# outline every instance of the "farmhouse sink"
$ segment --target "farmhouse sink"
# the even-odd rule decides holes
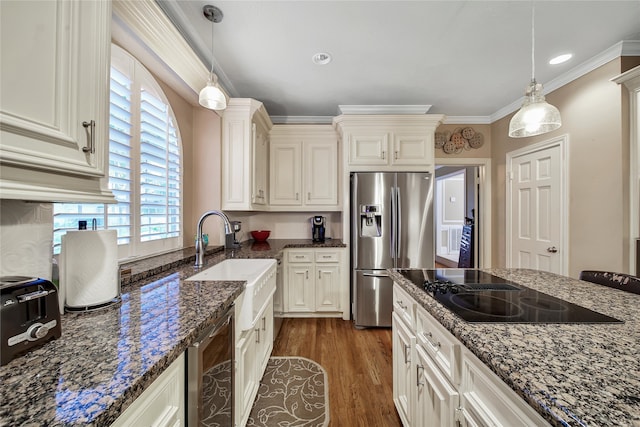
[[[227,259],[186,279],[186,281],[247,281],[243,295],[237,300],[239,305],[236,309],[236,323],[241,330],[247,330],[253,328],[257,321],[258,315],[268,303],[276,288],[276,272],[277,262],[272,259]]]

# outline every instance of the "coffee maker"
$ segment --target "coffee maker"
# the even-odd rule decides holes
[[[311,218],[312,226],[312,238],[313,242],[325,242],[325,230],[326,218],[323,216],[314,216]]]

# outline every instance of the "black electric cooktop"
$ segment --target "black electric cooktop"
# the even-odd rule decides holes
[[[594,311],[479,270],[467,269],[402,269],[398,272],[465,321],[477,323],[488,322],[519,323],[624,323],[619,320]]]

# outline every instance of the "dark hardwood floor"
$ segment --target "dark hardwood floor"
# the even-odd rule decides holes
[[[394,406],[392,387],[392,342],[391,329],[355,329],[350,321],[335,318],[289,319],[284,320],[280,333],[274,344],[273,356],[299,356],[314,360],[322,366],[327,373],[329,385],[330,427],[374,426],[387,427],[402,426]]]

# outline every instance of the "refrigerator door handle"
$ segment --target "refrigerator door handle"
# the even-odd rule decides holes
[[[400,188],[396,186],[396,237],[396,251],[395,256],[398,260],[400,256],[400,249],[402,244],[401,240],[402,232],[402,224],[401,220],[402,216],[401,208],[402,204],[401,197]]]
[[[396,188],[391,186],[390,191],[390,208],[391,218],[390,224],[391,222],[390,243],[390,252],[391,256],[395,259],[397,250],[396,245],[396,231],[397,233],[396,224],[396,197],[395,192]],[[395,267],[395,261],[394,264]]]
[[[386,273],[363,273],[363,276],[368,277],[379,277],[381,278],[388,277],[390,276]]]

